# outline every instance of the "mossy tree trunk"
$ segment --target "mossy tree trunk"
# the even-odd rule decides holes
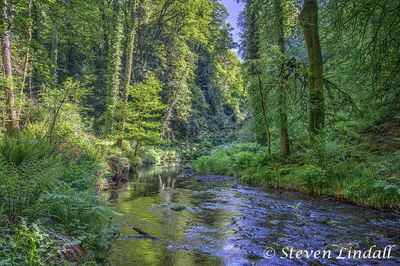
[[[323,66],[320,43],[318,28],[318,0],[305,0],[303,8],[300,14],[300,21],[302,26],[308,53],[309,77],[308,83],[310,100],[309,113],[309,131],[312,140],[321,134],[324,127],[324,117],[325,119],[324,108],[323,75]]]
[[[277,31],[277,37],[279,50],[282,58],[282,62],[279,76],[278,99],[279,132],[280,140],[280,147],[282,155],[286,157],[290,155],[290,143],[288,129],[287,101],[287,88],[288,82],[285,76],[285,43],[284,20],[284,12],[282,4],[282,0],[274,0],[274,7],[277,18],[277,25],[276,23]]]
[[[250,84],[253,92],[252,99],[254,107],[259,107],[254,110],[256,129],[256,136],[259,141],[260,142],[268,146],[268,153],[272,158],[272,143],[270,127],[268,119],[266,98],[267,100],[267,92],[265,92],[262,76],[260,52],[260,41],[258,20],[257,16],[257,12],[254,1],[248,1],[247,3],[248,17],[246,25],[248,50],[246,58],[250,63],[250,69],[249,74],[252,81]]]
[[[115,116],[118,100],[118,94],[120,90],[120,86],[121,58],[121,49],[122,35],[123,31],[121,14],[122,6],[121,0],[114,0],[111,14],[115,14],[114,18],[108,17],[113,21],[108,33],[107,69],[106,86],[107,97],[106,102],[105,125],[105,134],[112,134],[115,129]]]
[[[133,60],[135,41],[136,29],[135,25],[136,9],[136,0],[129,0],[127,14],[129,14],[127,20],[127,33],[128,33],[127,37],[125,50],[126,58],[122,90],[123,104],[123,109],[124,111],[128,102],[129,88],[131,84],[133,73]],[[125,127],[126,119],[124,113],[120,119],[119,130],[120,135],[117,140],[117,144],[121,149],[123,146],[123,142],[125,135]]]

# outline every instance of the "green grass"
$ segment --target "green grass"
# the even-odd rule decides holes
[[[243,144],[217,148],[209,155],[198,158],[193,164],[194,169],[201,173],[213,173],[234,176],[249,184],[257,184],[275,188],[298,191],[311,194],[332,196],[339,200],[347,201],[360,205],[383,209],[400,209],[400,152],[377,156],[361,150],[357,147],[342,146],[337,143],[326,143],[325,160],[320,160],[318,155],[309,150],[285,160],[276,157],[272,159],[268,156],[265,148],[257,147],[252,144],[247,145]]]

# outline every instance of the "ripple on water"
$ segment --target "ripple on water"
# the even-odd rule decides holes
[[[400,245],[400,214],[383,212],[327,200],[323,200],[288,192],[267,191],[241,185],[197,183],[188,179],[176,178],[178,169],[163,168],[144,171],[128,185],[110,193],[111,204],[118,211],[125,214],[115,218],[124,237],[115,240],[109,255],[109,265],[213,265],[370,265],[400,265],[399,257],[384,262],[371,260],[365,261],[355,260],[311,259],[304,258],[287,260],[279,258],[282,248],[289,246],[299,249],[330,249],[334,251],[341,247],[351,247],[368,248],[372,245],[383,247],[390,244]],[[268,260],[263,257],[265,247],[275,248],[278,253],[277,257]],[[132,227],[137,227],[153,238],[145,237],[137,232],[133,232]],[[176,177],[175,183],[170,181]],[[135,237],[129,238],[130,233]],[[174,183],[173,187],[167,186]]]

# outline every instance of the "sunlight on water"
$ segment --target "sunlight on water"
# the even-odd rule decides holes
[[[292,246],[298,249],[326,247],[336,253],[335,246],[354,246],[365,248],[373,244],[380,246],[400,243],[400,230],[398,226],[399,216],[326,200],[318,200],[292,193],[280,193],[226,183],[222,184],[207,184],[190,179],[178,177],[179,167],[175,167],[153,167],[137,173],[128,184],[104,194],[121,216],[116,216],[114,220],[118,226],[121,236],[114,240],[108,261],[110,265],[241,265],[299,265],[310,262],[330,265],[336,262],[331,259],[284,259],[277,257],[269,259],[264,258],[263,254],[265,247],[273,247],[277,252],[286,246]],[[385,265],[398,265],[399,261],[398,257],[391,260],[385,261]],[[357,265],[357,260],[348,260],[346,265]]]

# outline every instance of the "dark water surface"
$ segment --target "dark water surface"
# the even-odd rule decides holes
[[[112,205],[121,215],[115,218],[115,222],[118,226],[121,236],[114,240],[108,259],[109,265],[158,265],[162,266],[175,265],[183,266],[198,265],[388,265],[400,265],[400,213],[383,212],[336,202],[328,199],[317,199],[287,192],[268,191],[236,184],[214,184],[199,182],[189,178],[177,178],[180,167],[153,167],[142,171],[121,188],[104,193]],[[383,249],[389,245],[396,245],[391,253],[392,259],[336,259],[341,249],[366,251],[373,245],[377,245],[371,250]],[[321,255],[316,258],[295,258],[295,253],[301,250],[320,250],[331,251],[331,259],[326,252],[324,259]],[[272,248],[277,252],[273,258],[266,259],[263,252],[267,248]],[[293,258],[281,258],[290,255],[290,249],[285,247],[293,247]]]

